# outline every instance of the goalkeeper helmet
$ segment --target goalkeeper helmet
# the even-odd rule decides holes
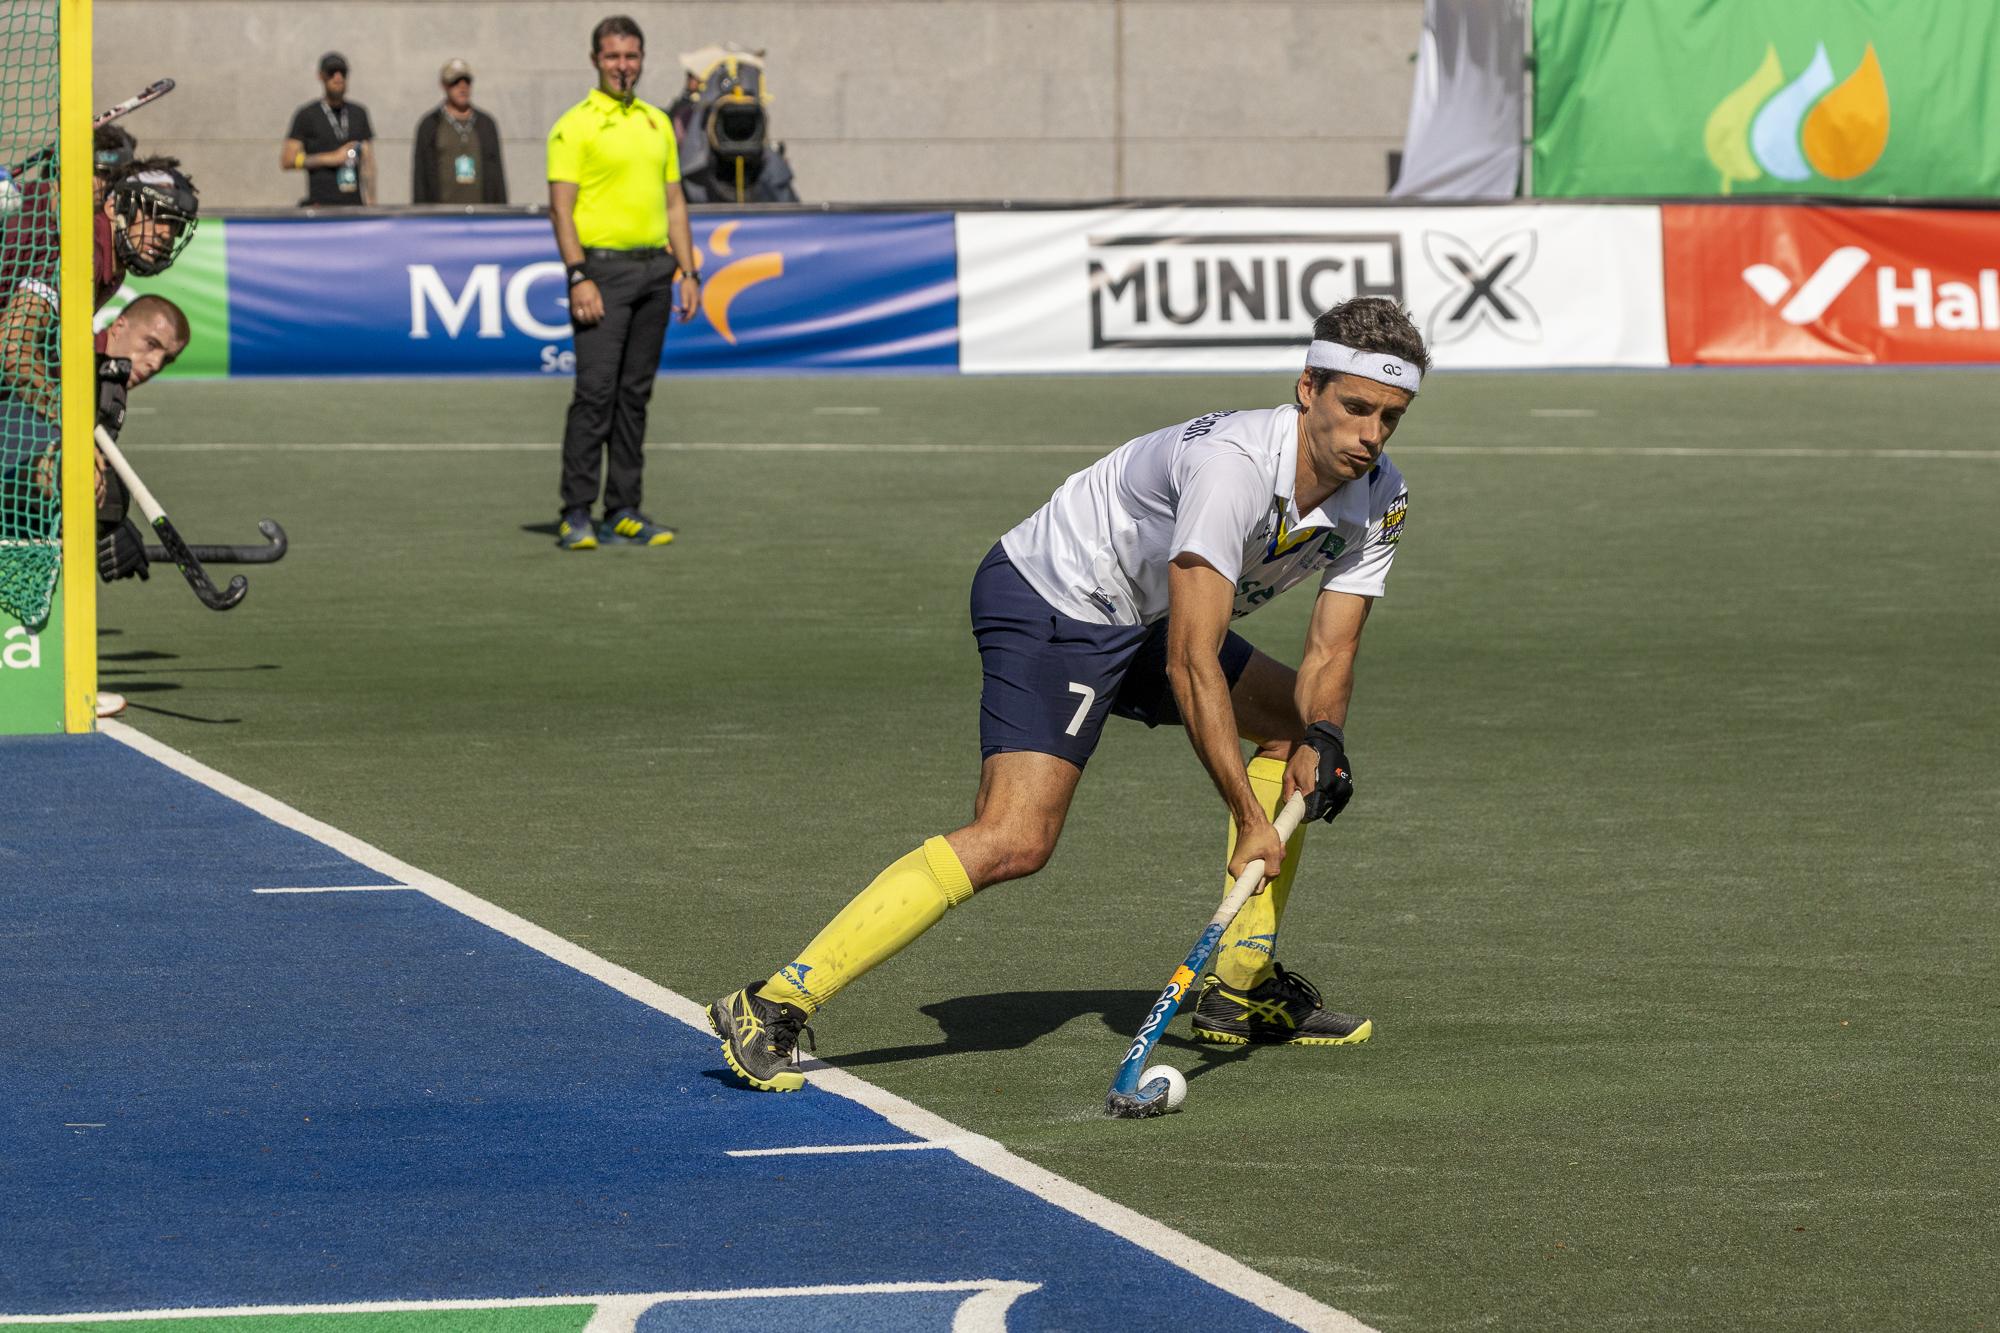
[[[117,256],[127,271],[146,276],[160,274],[172,264],[189,243],[197,225],[199,206],[197,193],[190,179],[174,165],[142,161],[110,187]]]
[[[130,133],[117,124],[107,124],[95,128],[93,155],[95,175],[106,180],[114,179],[130,168],[136,158],[136,142]]]

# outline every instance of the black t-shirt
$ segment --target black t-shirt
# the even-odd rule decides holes
[[[300,106],[295,114],[287,137],[298,140],[308,155],[335,150],[348,141],[358,142],[373,140],[372,126],[365,106],[349,101],[337,109],[331,108],[321,99]],[[308,193],[303,203],[314,206],[362,205],[358,174],[343,187],[344,168],[313,167],[308,169]]]

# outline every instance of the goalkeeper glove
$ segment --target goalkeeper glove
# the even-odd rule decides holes
[[[143,538],[137,527],[128,517],[101,537],[98,543],[97,562],[101,581],[108,582],[137,575],[142,581],[149,579],[149,563]]]

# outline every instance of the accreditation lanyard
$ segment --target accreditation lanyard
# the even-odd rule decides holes
[[[337,137],[337,147],[348,142],[349,120],[347,107],[343,105],[337,118],[329,105],[323,99],[320,105],[324,116]],[[343,193],[356,193],[358,189],[358,173],[352,157],[338,165],[335,176],[336,188]]]
[[[329,104],[323,100],[320,104],[323,114],[331,127],[335,131],[337,138],[336,146],[348,142],[349,120],[347,107],[343,105],[337,117]]]

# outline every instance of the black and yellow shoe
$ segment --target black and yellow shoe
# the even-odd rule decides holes
[[[708,1006],[708,1022],[721,1040],[723,1056],[731,1068],[754,1088],[763,1091],[786,1092],[798,1090],[806,1081],[796,1066],[796,1051],[802,1035],[811,1047],[811,1029],[806,1026],[807,1012],[795,1006],[762,998],[755,993],[762,979]]]
[[[557,545],[564,550],[595,550],[598,545],[598,539],[587,509],[569,511],[560,517],[557,527]]]
[[[1319,989],[1302,977],[1276,964],[1274,975],[1249,992],[1230,987],[1214,974],[1206,975],[1192,1014],[1193,1035],[1199,1040],[1224,1044],[1349,1045],[1364,1043],[1372,1036],[1372,1019],[1323,1009]]]
[[[673,528],[654,522],[635,509],[623,508],[607,515],[597,528],[598,540],[605,545],[663,546],[674,542],[676,532]]]

